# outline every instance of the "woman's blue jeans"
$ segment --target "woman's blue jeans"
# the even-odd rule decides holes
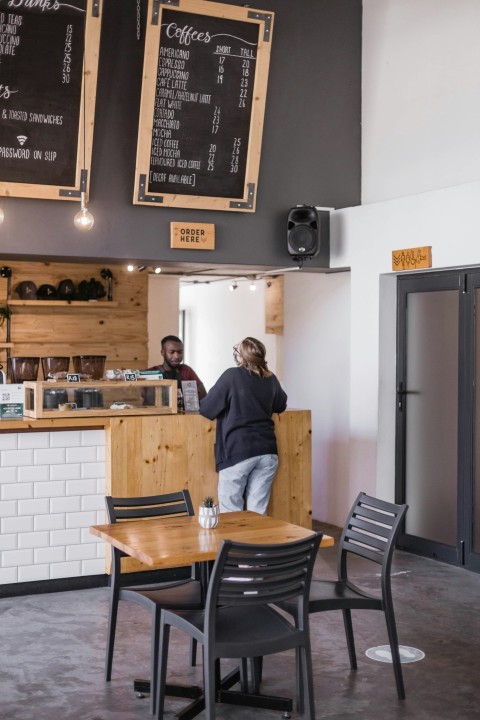
[[[227,512],[240,511],[244,509],[244,494],[245,496],[246,509],[262,514],[266,514],[271,492],[271,487],[278,465],[278,456],[273,454],[266,454],[249,458],[219,472],[218,496],[220,508],[220,512]]]

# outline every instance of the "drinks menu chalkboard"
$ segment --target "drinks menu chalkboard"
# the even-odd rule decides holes
[[[273,16],[259,11],[197,0],[179,0],[175,7],[163,7],[156,18],[154,5],[150,7],[151,21],[147,31],[141,113],[137,154],[137,185],[133,202],[142,204],[153,203],[171,206],[253,211],[255,206]]]
[[[100,22],[99,11],[94,13],[92,0],[0,0],[0,194],[53,199],[78,199],[80,187],[80,170],[89,164],[90,154],[84,146],[83,123],[87,116],[83,106],[84,91],[88,106],[88,139],[90,151],[96,80]],[[89,71],[93,73],[84,89],[84,79]],[[92,57],[86,58],[87,46]]]

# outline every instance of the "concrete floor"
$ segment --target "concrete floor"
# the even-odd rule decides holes
[[[400,644],[420,649],[426,654],[422,661],[403,665],[407,699],[397,701],[392,665],[369,660],[364,653],[369,647],[388,643],[383,616],[376,612],[355,613],[354,618],[359,669],[355,673],[349,670],[341,613],[324,613],[311,616],[312,641],[314,657],[316,712],[317,719],[354,720],[478,720],[480,716],[480,665],[478,650],[480,634],[480,575],[398,551],[395,555],[393,589]],[[137,699],[132,688],[132,677],[149,677],[149,616],[137,606],[121,604],[112,683],[106,684],[103,679],[104,652],[108,603],[108,588],[94,589],[0,599],[0,720],[149,720],[149,699]],[[262,691],[266,693],[295,696],[294,654],[285,653],[265,659]],[[192,669],[187,666],[188,642],[176,632],[172,637],[173,652],[169,665],[169,677],[183,683],[201,683],[201,668]],[[280,712],[217,705],[217,720],[280,720]],[[334,577],[336,553],[335,548],[320,550],[315,572],[315,577]],[[166,717],[173,720],[175,713],[186,702],[167,698]],[[373,585],[374,575],[367,576],[360,561],[355,568],[355,575]]]

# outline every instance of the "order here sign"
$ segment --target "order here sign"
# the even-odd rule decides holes
[[[215,249],[215,224],[199,223],[171,222],[171,232],[170,247],[177,249],[186,249],[211,250]]]

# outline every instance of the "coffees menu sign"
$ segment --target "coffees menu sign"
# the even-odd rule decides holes
[[[81,189],[87,190],[91,151],[100,29],[100,3],[96,0],[0,0],[0,195],[54,199],[78,199]]]
[[[146,43],[137,157],[136,180],[134,203],[207,209],[254,211],[257,193],[258,175],[273,21],[273,13],[198,0],[178,0],[167,7],[150,0]]]

